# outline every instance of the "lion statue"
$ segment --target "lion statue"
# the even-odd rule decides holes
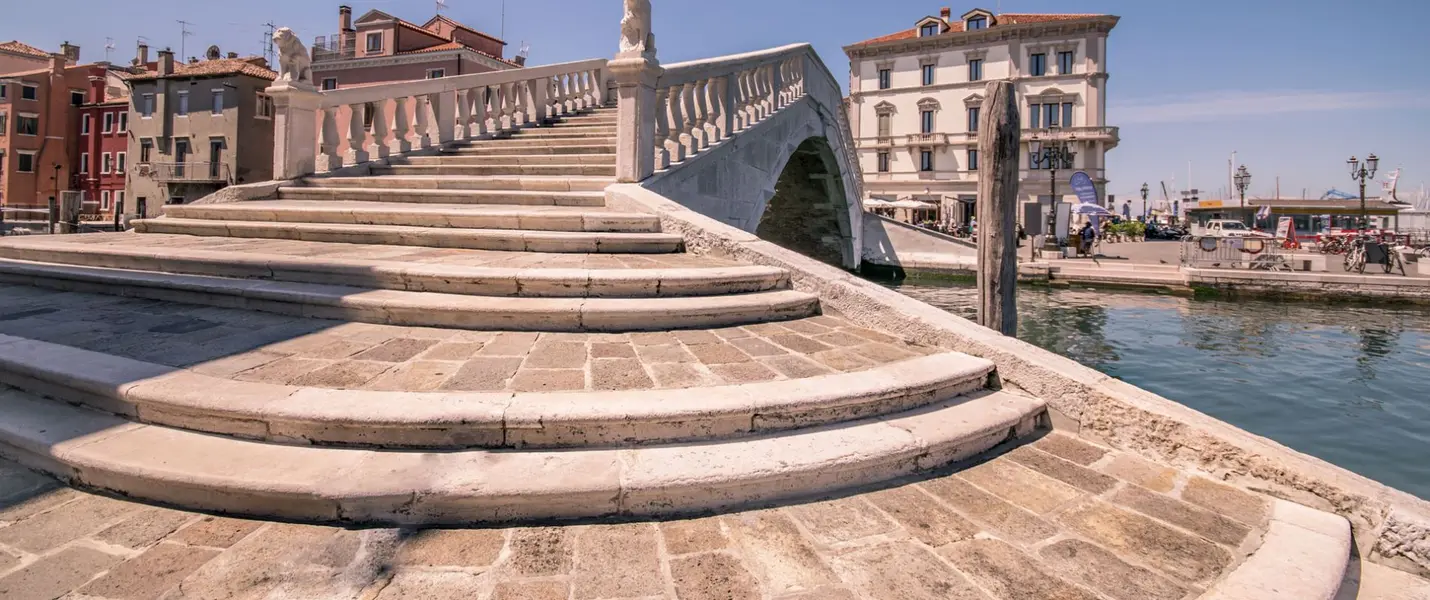
[[[278,48],[279,74],[277,81],[300,82],[312,83],[311,59],[306,48],[290,28],[284,27],[276,30],[273,35],[273,39]]]
[[[620,55],[651,55],[655,53],[655,43],[654,36],[651,30],[651,0],[624,0],[624,15],[621,21],[621,28]]]

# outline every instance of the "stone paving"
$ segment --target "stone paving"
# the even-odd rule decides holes
[[[1259,545],[1270,507],[1264,497],[1059,434],[1054,434],[963,470],[833,499],[687,520],[488,529],[350,529],[225,518],[154,507],[76,491],[10,463],[0,461],[0,597],[11,599],[216,599],[220,598],[566,600],[646,599],[895,600],[949,599],[1172,600],[1194,598]]]
[[[655,254],[600,254],[519,252],[414,246],[377,245],[246,238],[226,238],[182,235],[117,233],[69,236],[45,246],[111,246],[124,249],[193,250],[240,253],[248,255],[284,257],[321,257],[329,259],[347,259],[389,263],[432,264],[510,268],[578,268],[603,269],[695,268],[726,267],[745,264],[710,256],[681,253]]]
[[[838,315],[720,329],[620,334],[486,332],[339,322],[110,296],[59,292],[0,284],[0,333],[86,349],[238,380],[327,388],[403,391],[543,391],[684,388],[796,378],[855,371],[940,351],[936,348],[909,343],[857,325]]]

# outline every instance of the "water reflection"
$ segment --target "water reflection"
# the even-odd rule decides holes
[[[1096,290],[1019,288],[1019,338],[1071,358],[1246,429],[1418,495],[1430,498],[1430,438],[1430,312],[1421,307],[1210,300]],[[966,286],[896,285],[896,290],[969,318],[976,309],[976,295]]]

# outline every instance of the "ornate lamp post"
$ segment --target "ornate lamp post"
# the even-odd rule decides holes
[[[1030,141],[1030,151],[1035,167],[1047,169],[1050,173],[1050,205],[1047,236],[1044,247],[1056,247],[1056,239],[1054,229],[1057,201],[1056,186],[1058,169],[1072,169],[1075,152],[1070,149],[1070,142],[1076,142],[1076,136],[1071,136],[1065,140],[1057,139],[1059,129],[1056,125],[1049,128],[1049,143],[1045,144],[1035,132]]]
[[[1363,164],[1354,156],[1347,160],[1353,180],[1358,182],[1360,190],[1361,217],[1359,230],[1363,233],[1366,228],[1368,217],[1365,189],[1367,180],[1374,178],[1378,165],[1378,157],[1371,153]]]
[[[1251,181],[1251,175],[1245,166],[1241,164],[1233,176],[1234,184],[1240,195],[1240,208],[1245,209],[1245,200],[1246,190],[1249,186]]]
[[[1147,201],[1149,190],[1149,186],[1144,182],[1140,189],[1140,193],[1142,201],[1142,207],[1143,209],[1142,214],[1144,222],[1148,221],[1147,214]]]

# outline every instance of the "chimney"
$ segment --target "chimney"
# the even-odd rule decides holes
[[[238,53],[231,51],[227,53],[227,58],[231,59],[235,59],[239,57]]]
[[[61,53],[54,53],[50,55],[51,59],[50,69],[53,74],[59,74],[63,72],[67,63],[67,59],[65,55]]]
[[[61,46],[61,52],[70,64],[78,64],[80,55],[80,47],[76,45],[72,45],[66,40]]]
[[[158,57],[157,74],[162,77],[174,74],[174,56],[171,49],[167,48],[158,52]]]
[[[149,48],[147,44],[141,43],[137,47],[137,58],[138,66],[143,67],[149,63]]]
[[[524,67],[527,56],[518,55],[512,58],[512,62],[519,67]]]
[[[353,31],[352,24],[352,8],[346,5],[339,6],[340,24],[340,32],[346,32]]]
[[[942,7],[940,11],[940,17],[945,23],[950,22],[951,18],[951,7]]]

